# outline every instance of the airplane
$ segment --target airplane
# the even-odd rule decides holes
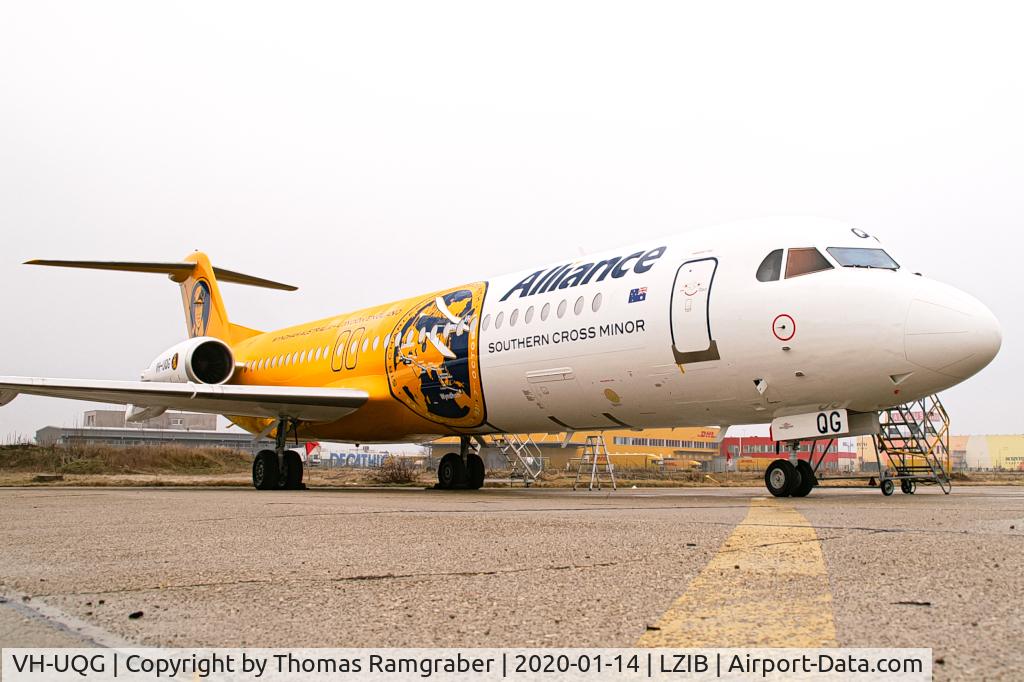
[[[296,287],[212,266],[208,256],[197,251],[179,262],[31,261],[27,264],[164,274],[180,286],[188,338],[160,354],[136,381],[0,377],[0,406],[22,393],[129,405],[128,420],[139,421],[173,408],[220,414],[252,434],[275,437],[276,447],[254,457],[252,480],[258,490],[303,488],[302,457],[287,448],[287,438],[352,442],[426,442],[445,436],[459,436],[460,451],[446,454],[437,465],[438,489],[481,488],[486,473],[477,446],[485,435],[720,425],[771,424],[776,441],[877,433],[877,411],[942,391],[969,378],[991,362],[1001,347],[1001,328],[993,313],[975,298],[947,284],[907,271],[876,237],[840,222],[809,218],[775,218],[699,230],[428,293],[274,331],[261,332],[230,322],[218,285],[223,282],[282,290]],[[773,496],[807,495],[814,481],[806,462],[777,459],[764,480]]]

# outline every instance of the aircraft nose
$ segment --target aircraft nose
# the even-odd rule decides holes
[[[910,362],[957,379],[966,379],[981,370],[993,360],[1001,347],[1002,335],[1000,324],[992,312],[978,300],[954,288],[934,283],[911,301],[905,327],[905,349],[907,358]]]

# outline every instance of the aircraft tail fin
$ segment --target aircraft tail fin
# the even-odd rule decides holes
[[[218,282],[228,282],[293,292],[297,287],[213,266],[206,254],[196,251],[180,262],[80,261],[74,260],[30,260],[25,264],[92,269],[164,274],[180,285],[187,329],[190,337],[201,336],[212,336],[233,344],[255,335],[261,332],[230,323],[219,289]]]

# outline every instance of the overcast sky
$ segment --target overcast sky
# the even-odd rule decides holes
[[[0,343],[0,374],[129,379],[185,333],[178,288],[157,276],[28,268],[18,263],[34,257],[176,260],[197,248],[225,267],[300,285],[294,294],[223,286],[232,321],[258,328],[272,328],[655,236],[758,215],[809,214],[841,219],[879,236],[902,264],[973,293],[993,309],[1004,327],[1003,352],[983,373],[944,394],[957,432],[1021,433],[1018,385],[1024,363],[1020,236],[1024,223],[1024,18],[1008,5],[961,3],[954,9],[899,3],[596,3],[243,3],[49,2],[23,0],[0,3],[0,284],[4,320]],[[78,421],[86,404],[22,396],[0,411],[0,439]]]

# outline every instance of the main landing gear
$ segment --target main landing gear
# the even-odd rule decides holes
[[[259,490],[272,490],[279,489],[296,490],[305,489],[303,482],[304,463],[297,451],[285,449],[289,426],[293,430],[297,429],[298,421],[283,418],[278,421],[275,450],[263,450],[258,453],[253,463],[252,479],[254,487]]]
[[[766,487],[771,494],[776,497],[803,497],[808,495],[817,483],[814,469],[808,461],[802,460],[795,460],[791,459],[775,459],[766,470],[764,478]],[[795,456],[797,444],[793,444],[793,451]]]
[[[447,453],[441,460],[438,467],[438,481],[436,488],[445,490],[456,489],[470,489],[475,490],[481,488],[484,482],[485,474],[484,462],[478,453],[478,448],[473,446],[471,439],[467,435],[460,438],[460,453]]]

